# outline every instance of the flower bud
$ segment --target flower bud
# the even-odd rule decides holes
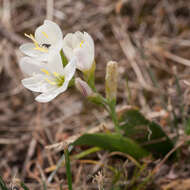
[[[83,72],[87,72],[87,71],[91,70],[92,66],[93,66],[95,53],[94,42],[93,38],[86,32],[82,32],[78,31],[74,33],[69,33],[64,37],[63,42],[63,51],[65,55],[69,60],[72,59],[73,56],[76,56],[77,60],[77,69],[78,69]]]
[[[80,91],[83,96],[88,97],[92,96],[93,95],[93,91],[92,90],[87,83],[80,78],[76,78],[75,80],[75,84],[76,88]]]
[[[111,61],[107,63],[106,71],[105,84],[106,98],[111,101],[114,100],[116,100],[117,88],[118,72],[118,66],[117,62]]]

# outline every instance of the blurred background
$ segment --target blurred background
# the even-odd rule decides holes
[[[62,94],[49,104],[40,104],[34,101],[35,94],[23,88],[20,81],[24,77],[18,66],[18,61],[22,55],[18,48],[21,44],[28,41],[24,34],[34,33],[36,27],[42,24],[45,19],[50,19],[60,25],[64,35],[78,30],[87,32],[94,38],[97,68],[96,73],[96,84],[99,91],[104,95],[104,80],[106,63],[111,60],[117,61],[119,65],[118,104],[118,111],[127,105],[138,106],[147,117],[160,123],[169,134],[175,129],[180,135],[182,119],[188,116],[190,99],[189,97],[190,69],[190,0],[88,0],[0,0],[0,175],[6,180],[10,181],[16,176],[36,188],[43,178],[47,178],[53,170],[49,167],[56,164],[62,154],[46,150],[45,146],[64,140],[94,127],[106,121],[109,123],[106,112],[89,103],[73,88]],[[92,183],[89,177],[94,174],[94,166],[85,165],[78,163],[72,165],[75,184],[84,189],[97,189],[96,185]],[[57,186],[61,181],[65,185],[65,170],[61,168],[52,182],[52,188]],[[179,128],[170,130],[168,120],[173,116],[171,112],[175,113]],[[95,155],[95,159],[102,159],[105,153]],[[78,147],[75,152],[81,152]]]

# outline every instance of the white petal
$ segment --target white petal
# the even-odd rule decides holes
[[[63,34],[62,36],[62,32],[60,28],[56,23],[49,20],[45,20],[43,25],[40,26],[36,29],[35,34],[35,39],[41,44],[49,44],[53,45],[57,43],[61,40],[62,40]]]
[[[77,64],[77,68],[82,71],[85,71],[90,69],[91,68],[94,61],[94,42],[92,38],[88,33],[84,32],[84,43],[81,48],[77,48],[74,53],[76,56],[78,60]]]
[[[59,42],[54,45],[53,45],[49,48],[49,52],[53,52],[51,51],[56,52],[60,52],[60,51],[62,48],[63,44],[63,40],[60,40]]]
[[[78,43],[82,43],[80,42],[83,41],[84,39],[84,34],[82,32],[78,31],[73,34],[77,37]]]
[[[45,69],[47,66],[48,65],[38,60],[30,58],[31,57],[24,57],[22,58],[21,59],[19,63],[21,70],[26,74],[30,76],[32,76],[34,74],[42,74],[42,73],[41,69]]]
[[[52,100],[61,93],[65,91],[67,89],[68,85],[69,82],[67,81],[65,81],[63,85],[60,87],[56,89],[52,90],[46,92],[41,94],[34,99],[37,101],[43,103],[48,102]]]
[[[44,76],[42,75],[35,75],[34,77],[26,78],[22,80],[22,83],[24,87],[32,91],[37,92],[45,92],[52,87],[51,86],[51,85],[44,80]]]
[[[89,44],[89,46],[92,50],[93,52],[94,50],[94,42],[92,37],[86,32],[84,32],[84,39],[87,44]]]
[[[35,45],[32,43],[26,43],[22,45],[21,45],[19,49],[26,55],[34,58],[39,58],[41,60],[47,60],[47,53],[42,52],[38,50],[33,49],[35,48]]]
[[[66,65],[62,74],[65,76],[65,80],[70,81],[74,75],[76,70],[76,63],[77,61],[75,57],[73,57],[71,61]]]
[[[44,103],[49,102],[54,99],[57,95],[58,94],[56,94],[52,92],[53,93],[47,94],[43,93],[37,96],[35,99],[37,102]]]
[[[53,52],[51,53],[50,53],[48,62],[47,67],[49,71],[51,71],[52,74],[54,72],[59,73],[63,73],[64,68],[62,63],[62,59],[60,53],[58,52]]]
[[[83,39],[83,36],[81,32],[77,31],[78,32],[68,34],[68,38],[66,38],[67,40],[68,46],[69,44],[72,49],[73,49],[79,46],[79,45]]]
[[[63,45],[63,50],[64,54],[68,60],[71,60],[73,56],[73,48],[72,50],[69,46]]]
[[[91,69],[94,59],[94,54],[90,49],[87,44],[83,44],[85,45],[81,48],[77,48],[74,53],[77,59],[77,66],[76,66],[79,70],[83,71],[87,71],[87,70]]]
[[[75,48],[77,48],[81,42],[80,39],[78,39],[76,35],[72,33],[69,33],[64,37],[63,42],[63,50],[66,57],[70,60],[71,60],[73,56],[73,52]]]
[[[63,50],[67,58],[70,60],[75,56],[76,56],[77,60],[77,68],[82,71],[85,71],[90,69],[93,63],[94,59],[94,42],[92,38],[89,34],[85,32],[83,33],[79,31],[78,31],[73,34],[71,33],[66,35],[63,41]],[[84,43],[81,43],[82,42]]]
[[[73,54],[73,49],[74,49],[72,41],[73,41],[73,34],[70,33],[66,35],[63,40],[63,51],[66,57],[70,60],[72,58]]]

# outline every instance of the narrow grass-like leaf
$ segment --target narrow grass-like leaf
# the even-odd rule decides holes
[[[93,147],[89,149],[82,152],[78,154],[73,156],[74,159],[80,159],[88,155],[96,152],[101,150],[101,148],[97,147]]]
[[[124,137],[120,136],[122,135],[114,134],[96,133],[94,134],[85,134],[78,138],[73,144],[74,145],[85,145],[101,147],[102,148],[111,151],[119,151],[130,155],[136,159],[139,159],[148,155],[148,152],[146,151],[137,144],[136,142],[129,138]]]
[[[66,147],[64,151],[65,153],[65,158],[66,172],[68,184],[68,185],[69,188],[67,189],[72,190],[72,176],[71,172],[70,163],[69,152],[67,148]]]
[[[167,154],[173,147],[173,143],[169,138],[165,132],[163,131],[161,126],[154,122],[150,121],[143,116],[138,110],[132,109],[125,112],[120,119],[120,128],[124,130],[126,136],[134,139],[141,144],[144,148],[153,153],[153,155],[158,156],[162,155],[163,156]]]

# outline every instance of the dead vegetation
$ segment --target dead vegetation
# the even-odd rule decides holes
[[[35,103],[33,94],[22,87],[20,82],[22,75],[17,63],[21,54],[18,48],[26,40],[23,34],[27,32],[32,33],[36,27],[42,23],[45,18],[52,19],[60,25],[64,34],[79,30],[88,32],[94,38],[96,46],[97,78],[97,88],[103,93],[104,85],[102,81],[105,73],[105,66],[108,60],[116,60],[119,64],[119,73],[118,112],[120,112],[126,104],[139,107],[147,117],[160,123],[172,138],[181,137],[176,140],[181,149],[178,162],[163,163],[152,179],[148,181],[150,189],[179,190],[184,186],[184,190],[190,188],[189,157],[189,148],[184,141],[184,122],[189,116],[190,91],[189,93],[190,55],[190,0],[160,0],[123,0],[117,1],[111,0],[85,1],[75,0],[40,0],[0,0],[0,7],[0,175],[8,182],[13,180],[14,176],[23,180],[32,189],[39,189],[39,185],[44,181],[49,181],[48,189],[58,189],[61,183],[63,189],[67,189],[64,166],[57,171],[52,179],[51,174],[55,169],[62,152],[56,152],[52,149],[46,149],[45,147],[71,138],[88,130],[95,130],[104,125],[103,130],[112,127],[106,113],[91,104],[87,104],[79,94],[72,89],[63,94],[47,105]],[[97,189],[102,186],[106,189],[109,189],[114,176],[109,167],[115,168],[121,174],[119,182],[123,185],[128,184],[129,188],[137,183],[142,184],[142,182],[161,160],[144,160],[144,168],[138,178],[134,173],[134,161],[122,155],[101,151],[90,155],[80,160],[72,160],[72,168],[74,189]],[[82,147],[76,147],[72,153],[74,155],[82,151]]]

